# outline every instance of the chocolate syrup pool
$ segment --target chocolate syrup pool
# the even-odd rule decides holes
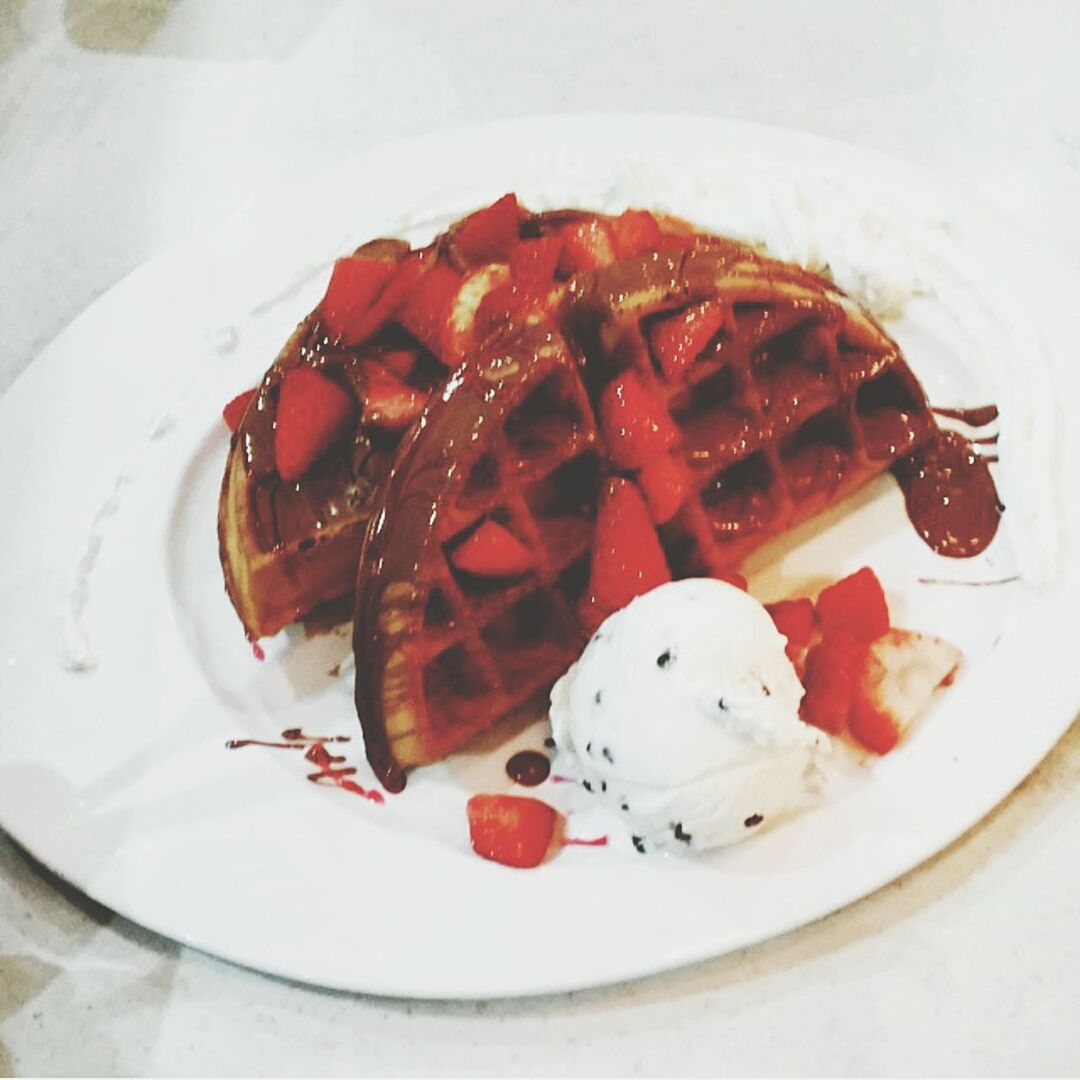
[[[908,516],[920,537],[937,553],[948,557],[963,558],[976,556],[987,548],[996,534],[1004,507],[999,498],[986,458],[980,455],[971,442],[957,432],[942,430],[926,446],[894,464],[891,469],[904,495]],[[980,414],[980,423],[997,416],[995,408],[992,415]]]
[[[508,776],[517,783],[523,786],[533,787],[538,785],[548,778],[550,771],[550,760],[547,755],[535,750],[523,750],[514,754],[506,763],[506,771]]]

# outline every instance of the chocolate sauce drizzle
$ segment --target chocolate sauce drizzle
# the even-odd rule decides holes
[[[975,428],[983,427],[998,419],[999,411],[995,404],[965,408],[954,408],[932,407],[932,412],[939,416],[954,419]]]
[[[506,773],[517,784],[528,787],[536,787],[549,777],[551,765],[549,758],[544,754],[535,750],[523,750],[514,754],[506,763]]]
[[[996,442],[997,435],[971,440],[953,430],[940,430],[931,441],[912,454],[895,462],[891,469],[904,495],[908,515],[917,533],[935,553],[952,558],[968,558],[978,555],[988,547],[996,534],[1004,508],[988,466],[999,459],[996,454],[982,455],[973,444],[990,445]],[[999,415],[995,405],[966,409],[933,409],[935,413],[978,427],[993,422]]]
[[[381,803],[385,800],[380,792],[363,788],[351,778],[357,773],[357,767],[340,765],[347,759],[342,755],[334,755],[327,748],[328,743],[346,743],[351,741],[351,736],[318,736],[306,734],[299,727],[283,730],[280,742],[252,739],[231,739],[224,744],[227,751],[253,746],[278,749],[303,750],[305,760],[315,766],[317,771],[306,776],[310,782],[318,784],[330,784],[374,802]]]

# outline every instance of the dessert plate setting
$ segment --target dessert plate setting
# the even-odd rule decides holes
[[[406,997],[475,998],[569,990],[643,976],[738,949],[822,917],[883,885],[948,845],[1013,790],[1069,726],[1080,703],[1080,668],[1072,659],[1077,501],[1066,497],[1080,459],[1079,433],[1064,420],[1077,395],[1075,278],[977,198],[896,162],[813,136],[713,119],[625,116],[544,118],[445,132],[374,149],[167,251],[122,281],[63,332],[0,401],[0,502],[5,508],[0,570],[0,825],[44,864],[108,907],[166,936],[259,970],[325,986]],[[256,659],[224,591],[217,536],[218,497],[230,440],[221,406],[260,378],[299,321],[323,296],[334,260],[375,236],[398,236],[422,246],[451,222],[511,190],[530,208],[659,209],[828,274],[883,321],[936,408],[996,405],[993,427],[967,433],[993,439],[994,479],[1006,509],[994,542],[974,559],[936,555],[912,530],[897,482],[886,472],[843,502],[752,553],[741,568],[758,600],[804,595],[865,565],[881,577],[896,624],[942,636],[965,654],[956,678],[888,757],[834,753],[813,804],[734,846],[699,855],[639,853],[626,843],[569,847],[535,870],[519,871],[475,857],[464,811],[470,794],[512,790],[504,765],[515,750],[543,746],[545,721],[492,732],[443,761],[414,770],[401,794],[383,794],[367,763],[353,702],[351,628],[339,618],[291,626],[262,642],[266,659]],[[592,820],[583,812],[573,831],[587,837]]]

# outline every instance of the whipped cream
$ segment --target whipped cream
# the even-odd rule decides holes
[[[577,661],[552,689],[551,726],[560,754],[555,764],[561,773],[579,776],[586,790],[624,821],[637,847],[701,850],[738,841],[807,801],[818,753],[828,749],[828,736],[800,721],[797,710],[804,690],[785,651],[785,642],[762,605],[735,586],[711,579],[687,579],[657,587],[607,619]]]
[[[92,521],[83,551],[72,572],[59,616],[58,662],[63,669],[72,672],[84,672],[97,668],[98,660],[84,623],[84,617],[90,594],[90,579],[101,550],[105,524],[119,510],[121,491],[131,480],[131,474],[124,469],[117,476],[110,494],[97,511]]]

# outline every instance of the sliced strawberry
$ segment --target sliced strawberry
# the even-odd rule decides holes
[[[626,258],[657,250],[661,244],[662,232],[656,219],[650,211],[628,209],[609,223],[616,254],[619,258]]]
[[[443,340],[444,347],[443,360],[452,366],[465,359],[487,335],[491,326],[482,326],[480,320],[483,314],[481,310],[487,297],[510,283],[510,271],[508,266],[501,264],[489,264],[465,275],[452,302],[448,323]]]
[[[805,692],[799,710],[803,720],[831,734],[839,734],[845,730],[855,695],[856,687],[866,656],[865,644],[841,637],[821,641],[812,647],[807,655],[804,682]]]
[[[445,264],[438,264],[421,274],[398,313],[397,318],[401,325],[438,357],[443,360],[446,352],[449,322],[455,301],[462,283],[462,276]]]
[[[393,272],[382,291],[367,312],[353,321],[350,328],[351,339],[356,342],[369,341],[387,322],[396,317],[421,278],[434,263],[437,254],[430,247],[409,254],[393,267]]]
[[[610,614],[626,605],[637,596],[671,580],[671,575],[653,523],[641,494],[633,483],[621,478],[611,478],[603,492],[598,511],[592,556],[589,587],[579,614],[590,633]]]
[[[419,355],[417,351],[409,349],[391,350],[380,354],[378,360],[382,367],[400,379],[407,379],[414,369]]]
[[[848,730],[852,737],[865,748],[880,755],[884,755],[893,749],[899,741],[900,731],[896,723],[889,713],[874,707],[872,703],[856,694],[848,716]]]
[[[816,627],[814,603],[808,597],[790,600],[780,601],[766,606],[779,632],[787,638],[788,643],[786,648],[789,657],[794,662],[800,651],[810,644]]]
[[[508,529],[488,518],[451,554],[451,561],[456,568],[479,576],[500,577],[517,576],[528,572],[537,565],[533,551]]]
[[[642,468],[638,476],[638,482],[654,522],[661,525],[672,519],[685,501],[691,486],[691,480],[686,466],[670,454],[664,453],[651,461]]]
[[[748,584],[746,578],[737,571],[730,569],[713,572],[711,576],[719,580],[729,583],[743,591],[748,591]]]
[[[355,403],[350,394],[336,382],[311,367],[296,367],[286,371],[280,387],[275,428],[275,454],[278,473],[285,482],[297,481],[329,447],[349,424],[355,413]]]
[[[399,431],[409,426],[423,410],[427,395],[408,385],[375,360],[367,360],[360,363],[364,374],[364,398],[361,417],[362,423],[391,431]]]
[[[519,238],[519,208],[515,194],[507,194],[485,209],[476,212],[465,219],[456,235],[456,248],[468,266],[478,266],[491,262],[506,262]]]
[[[816,604],[816,613],[824,635],[828,637],[840,633],[867,643],[887,633],[889,627],[889,613],[886,599],[879,580],[871,569],[865,567],[821,591]]]
[[[352,257],[336,260],[320,309],[323,324],[331,338],[337,338],[346,344],[355,344],[363,340],[357,333],[366,330],[366,317],[395,270],[395,263]]]
[[[530,291],[546,291],[553,281],[562,250],[562,239],[558,236],[547,236],[533,239],[521,241],[510,254],[510,266],[513,279]]]
[[[706,301],[657,320],[651,327],[650,338],[653,353],[666,377],[672,380],[680,378],[723,326],[725,319],[725,308],[718,301]]]
[[[473,327],[475,340],[480,343],[495,329],[516,321],[523,317],[533,304],[532,297],[518,285],[512,282],[507,282],[494,288],[482,297],[477,307]]]
[[[559,262],[559,269],[566,274],[607,266],[615,261],[616,255],[611,233],[605,222],[594,219],[589,221],[565,225],[559,232],[562,242],[562,249]]]
[[[257,392],[257,387],[242,392],[229,401],[222,411],[223,419],[231,432],[236,432],[249,403]]]
[[[466,805],[472,849],[483,858],[516,868],[534,868],[542,862],[550,849],[559,819],[557,811],[547,804],[534,798],[506,795],[477,794],[471,797]]]
[[[642,468],[678,442],[679,433],[662,402],[648,390],[644,382],[636,372],[628,371],[617,378],[607,386],[601,396],[599,407],[601,425],[612,461],[619,468],[629,469]]]
[[[892,629],[872,643],[858,683],[849,725],[852,734],[863,746],[877,753],[887,752],[929,703],[937,689],[950,681],[962,659],[961,651],[941,638],[906,630]]]

